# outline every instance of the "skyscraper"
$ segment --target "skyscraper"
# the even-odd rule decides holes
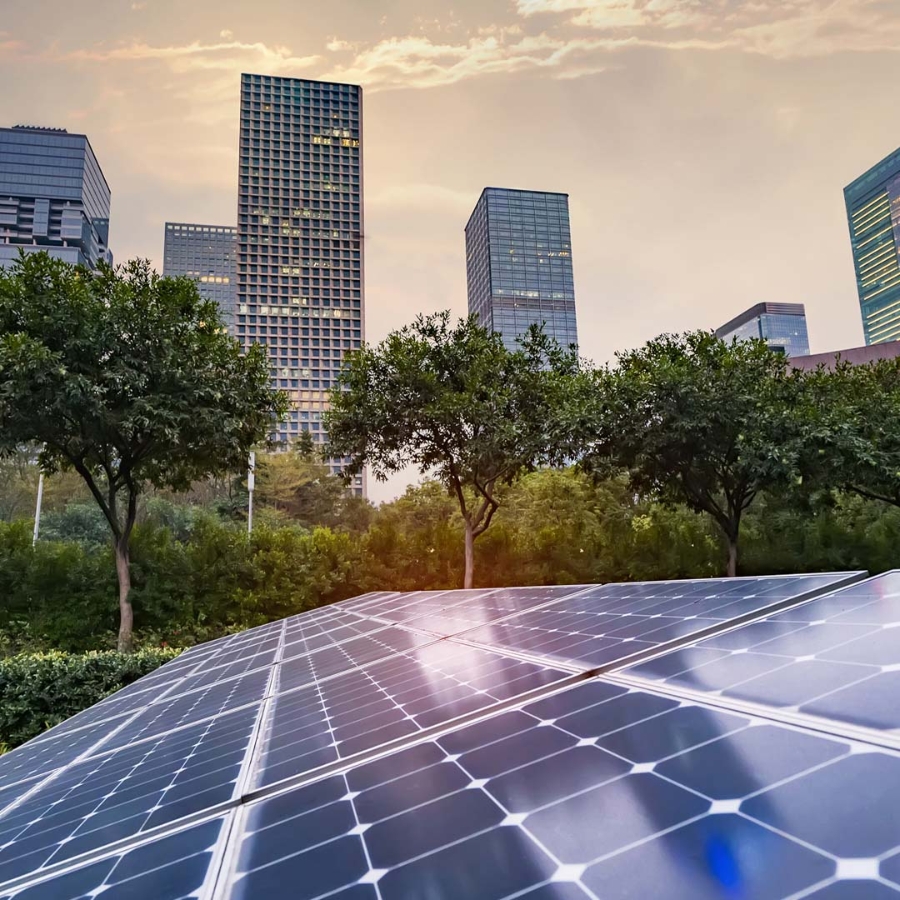
[[[277,438],[287,442],[307,431],[318,444],[327,441],[320,420],[346,351],[359,348],[364,337],[362,165],[362,89],[358,86],[267,76],[243,74],[241,86],[236,334],[245,346],[260,342],[268,347],[273,384],[288,393],[293,403],[289,419],[279,427]],[[365,489],[361,476],[354,486],[358,493]]]
[[[164,263],[163,274],[167,276],[187,276],[194,280],[202,297],[217,303],[224,321],[232,331],[236,282],[236,245],[237,229],[231,226],[217,226],[183,223],[165,223]]]
[[[8,266],[17,258],[20,248],[26,252],[46,251],[52,256],[71,263],[95,267],[100,260],[112,261],[108,248],[110,190],[88,139],[85,135],[68,133],[65,129],[16,126],[11,128],[0,128],[0,266]]]
[[[844,190],[865,340],[867,345],[900,339],[900,148],[847,186]]]
[[[791,303],[771,303],[765,302],[754,305],[715,331],[716,336],[726,341],[758,339],[764,340],[772,350],[791,357],[808,355],[810,351],[804,305]]]
[[[568,202],[569,195],[489,187],[483,190],[465,229],[469,312],[478,315],[483,325],[501,334],[505,345],[512,349],[532,324],[544,324],[545,333],[564,347],[577,343],[577,333]]]

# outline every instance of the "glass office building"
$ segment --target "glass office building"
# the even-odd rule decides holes
[[[577,334],[568,197],[564,194],[488,187],[484,189],[465,228],[469,313],[478,315],[482,324],[501,334],[505,345],[513,350],[532,324],[544,325],[545,332],[562,346],[577,345]]]
[[[9,266],[18,256],[20,250],[27,252],[43,251],[70,263],[95,267],[100,260],[112,261],[108,248],[110,190],[87,136],[57,129],[17,126],[10,128],[0,128],[0,266]]]
[[[328,440],[320,421],[346,352],[360,347],[364,337],[363,177],[362,172],[362,89],[357,86],[278,77],[243,74],[241,85],[237,251],[236,334],[245,346],[262,342],[268,349],[273,385],[288,393],[293,404],[288,420],[280,425],[276,438],[287,443],[306,432],[319,444]],[[360,476],[353,487],[360,494],[366,487]],[[335,459],[331,468],[339,471],[343,461]]]
[[[767,342],[770,349],[790,357],[810,355],[809,344],[804,304],[783,303],[761,303],[755,305],[716,330],[716,336],[726,341],[737,340],[761,339]]]
[[[220,309],[223,320],[233,331],[233,321],[236,281],[236,263],[237,229],[233,227],[183,223],[165,223],[164,261],[163,274],[167,276],[186,276],[195,281],[201,296],[216,303]]]
[[[900,232],[900,148],[847,186],[844,191],[865,341],[867,345],[900,339]]]

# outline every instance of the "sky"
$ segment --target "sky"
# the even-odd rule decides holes
[[[161,268],[165,221],[235,224],[239,75],[246,72],[350,82],[364,87],[364,164],[367,340],[376,342],[420,313],[466,310],[464,225],[484,185],[569,193],[580,350],[598,363],[662,333],[716,327],[760,301],[806,303],[812,353],[863,344],[842,188],[900,144],[894,89],[900,57],[900,2],[887,0],[327,0],[80,0],[76,16],[69,0],[0,0],[0,123],[61,127],[88,134],[112,190],[110,243],[117,261],[145,256]],[[369,488],[375,501],[397,494],[407,477]]]

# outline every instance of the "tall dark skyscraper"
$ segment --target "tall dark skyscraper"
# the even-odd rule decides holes
[[[844,190],[865,340],[867,345],[900,339],[900,148],[847,186]]]
[[[727,341],[757,339],[765,340],[771,349],[791,357],[809,355],[810,351],[804,305],[789,303],[770,303],[764,302],[753,306],[716,330],[716,336]]]
[[[245,346],[260,342],[268,347],[273,384],[291,395],[292,411],[276,435],[287,442],[307,431],[318,444],[327,440],[320,421],[346,351],[359,348],[364,337],[364,297],[362,131],[362,88],[351,85],[244,74],[241,85],[236,334]],[[358,493],[365,489],[361,476],[354,486]]]
[[[502,335],[505,344],[513,350],[531,324],[544,324],[545,333],[563,346],[578,344],[568,203],[568,195],[488,187],[484,189],[466,226],[468,312],[477,314],[484,326]]]
[[[167,276],[184,276],[192,278],[196,282],[200,295],[217,303],[226,324],[233,330],[233,323],[236,280],[236,262],[237,230],[232,226],[218,226],[184,223],[165,223],[164,263],[163,274]]]
[[[43,251],[70,263],[95,267],[100,260],[113,261],[108,249],[110,190],[88,139],[84,134],[69,134],[66,130],[18,126],[11,128],[0,128],[0,266],[8,266],[17,258],[20,248],[27,252]]]

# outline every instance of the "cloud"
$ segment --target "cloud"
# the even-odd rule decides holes
[[[270,46],[261,42],[247,43],[224,39],[221,43],[204,44],[198,41],[183,45],[155,46],[138,42],[111,48],[99,47],[92,49],[74,51],[65,55],[63,60],[92,63],[158,61],[167,63],[176,71],[181,72],[191,69],[224,70],[239,71],[248,66],[257,66],[268,72],[276,73],[308,68],[321,58],[317,55],[295,57],[288,48],[281,46]]]
[[[224,29],[220,31],[219,36],[221,39],[229,41],[233,39],[234,36],[232,31],[229,29]]]
[[[542,34],[520,37],[517,30],[510,34],[502,30],[497,33],[477,36],[461,43],[436,43],[424,36],[391,37],[358,52],[350,62],[336,67],[324,77],[331,79],[362,83],[367,87],[377,89],[405,87],[426,88],[452,84],[476,76],[544,69],[557,73],[569,58],[589,53],[609,43],[603,40],[576,38],[569,39]]]
[[[677,49],[691,45],[683,43],[687,37],[710,45],[779,58],[814,56],[843,52],[900,51],[900,23],[895,4],[881,0],[755,0],[735,3],[731,0],[516,0],[516,11],[525,19],[537,16],[564,16],[568,25],[609,33],[627,34],[647,43]]]
[[[140,11],[146,8],[147,4],[146,0],[143,0],[143,2],[132,2],[130,7],[132,11]]]

